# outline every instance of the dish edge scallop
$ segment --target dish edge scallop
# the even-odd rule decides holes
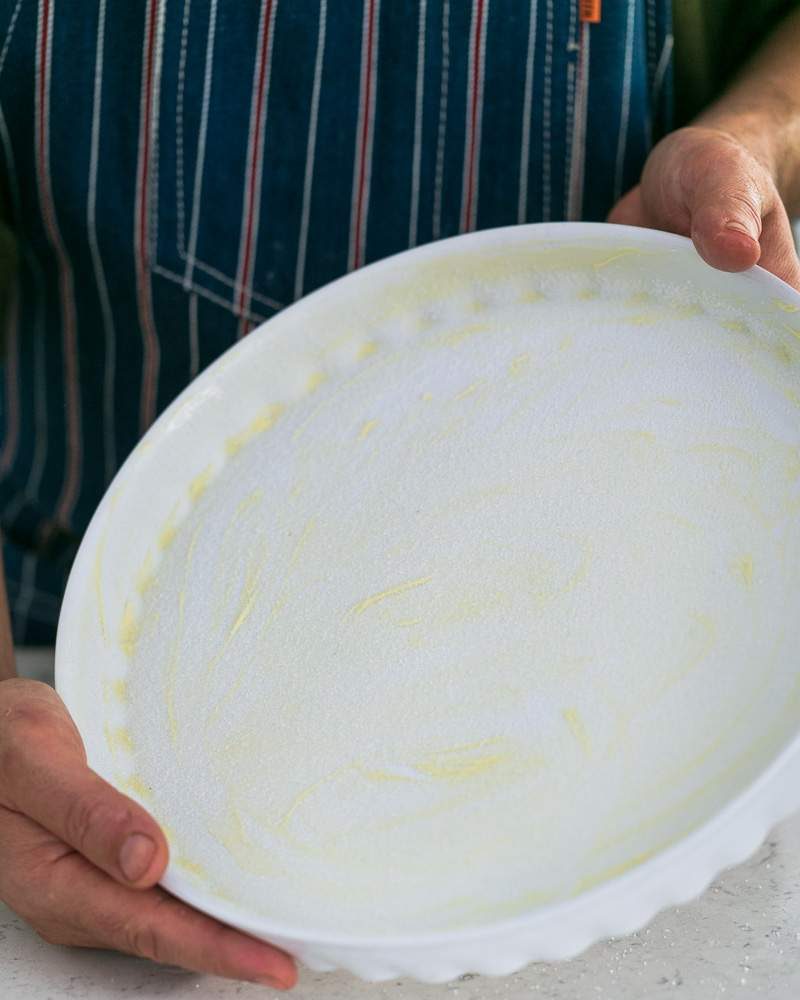
[[[540,936],[531,941],[523,926],[513,940],[486,942],[494,951],[481,953],[479,941],[454,942],[450,947],[438,945],[436,957],[418,954],[416,958],[407,950],[403,956],[392,951],[319,947],[307,942],[297,943],[288,939],[280,943],[311,970],[319,972],[346,971],[368,982],[382,982],[402,977],[433,984],[449,982],[466,973],[495,977],[511,975],[536,962],[559,962],[574,959],[597,943],[610,938],[627,936],[642,929],[661,912],[673,906],[684,905],[699,898],[723,871],[743,862],[757,851],[775,825],[800,809],[800,766],[796,749],[789,748],[795,761],[785,761],[794,767],[798,790],[791,801],[779,801],[774,792],[770,794],[772,808],[763,803],[758,822],[751,816],[741,819],[741,826],[731,824],[729,840],[717,840],[700,848],[680,880],[675,880],[674,873],[666,870],[646,895],[632,898],[628,909],[616,910],[608,920],[586,921],[583,926],[575,926],[569,939],[557,942],[555,935],[546,941]],[[742,807],[750,789],[735,804]],[[562,935],[563,927],[554,929],[556,935]]]

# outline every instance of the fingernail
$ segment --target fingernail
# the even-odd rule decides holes
[[[757,233],[754,234],[753,227],[739,220],[730,220],[725,225],[726,230],[738,233],[746,236],[752,239],[758,239]]]
[[[135,882],[142,878],[151,865],[156,848],[154,841],[147,835],[136,833],[129,836],[124,842],[119,855],[119,864],[124,875],[130,882]]]

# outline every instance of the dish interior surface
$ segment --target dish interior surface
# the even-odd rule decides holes
[[[86,597],[85,631],[100,623],[107,658],[104,772],[151,808],[169,834],[174,868],[211,895],[269,919],[337,934],[404,934],[484,925],[575,896],[641,864],[707,821],[751,782],[795,734],[800,720],[800,379],[800,321],[789,306],[711,293],[690,249],[652,254],[594,246],[440,255],[319,297],[222,365],[217,382],[194,394],[148,445],[162,476],[175,454],[173,479],[161,485],[145,441],[139,480],[129,477],[140,513],[152,489],[152,509],[137,534],[135,562],[110,563],[126,517],[125,483],[96,540],[95,590]],[[193,406],[209,436],[190,431]]]

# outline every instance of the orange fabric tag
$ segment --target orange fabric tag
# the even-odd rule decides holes
[[[579,0],[579,13],[581,21],[591,23],[599,23],[601,19],[601,0]]]

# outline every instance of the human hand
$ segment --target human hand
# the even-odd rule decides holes
[[[770,170],[741,142],[728,132],[712,127],[690,126],[669,134],[654,147],[645,165],[640,183],[621,198],[608,217],[608,222],[656,228],[691,237],[700,255],[712,266],[727,271],[742,271],[758,263],[800,291],[800,268],[787,213]]]
[[[274,948],[225,926],[183,904],[156,885],[167,863],[168,849],[165,837],[152,817],[136,803],[115,790],[88,767],[81,738],[63,704],[51,687],[33,681],[13,679],[0,681],[0,897],[51,944],[113,949],[202,972],[288,989],[297,978],[291,958]]]

